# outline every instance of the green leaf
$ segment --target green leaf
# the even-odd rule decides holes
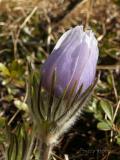
[[[96,119],[100,121],[103,120],[103,116],[101,112],[99,111],[95,113],[94,116]]]
[[[11,64],[9,68],[10,69],[11,77],[15,78],[19,78],[23,77],[24,73],[24,67],[21,61],[21,64],[19,61],[21,60],[14,60]]]
[[[28,111],[28,107],[26,103],[19,100],[15,100],[14,103],[17,108],[24,111]]]
[[[0,144],[4,143],[6,139],[5,128],[4,130],[5,126],[5,119],[6,121],[5,117],[0,117]]]
[[[7,130],[9,140],[9,144],[6,157],[7,159],[8,160],[21,160],[25,159],[28,145],[28,139],[27,134],[25,128],[20,125],[18,125],[16,129],[16,131],[17,132],[13,133],[8,129],[10,128],[6,128]]]
[[[0,63],[0,71],[3,76],[10,76],[10,73],[7,67],[2,63]]]
[[[5,118],[4,117],[0,117],[0,128],[3,128],[5,125]]]
[[[118,136],[117,139],[117,144],[120,145],[120,136]]]
[[[110,103],[106,100],[102,100],[101,99],[100,104],[103,110],[109,119],[110,120],[112,121],[114,116],[113,109],[113,108]]]
[[[97,128],[101,130],[106,131],[111,130],[112,126],[113,125],[108,122],[110,121],[101,121],[103,122],[99,122],[97,125]]]

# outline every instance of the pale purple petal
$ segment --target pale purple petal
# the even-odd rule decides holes
[[[95,77],[97,60],[98,58],[98,50],[97,41],[92,31],[88,31],[84,32],[83,30],[83,26],[78,26],[64,33],[57,43],[51,54],[43,65],[42,68],[43,86],[49,91],[51,84],[51,79],[54,69],[56,72],[56,82],[55,93],[57,96],[61,94],[66,86],[66,85],[70,84],[69,86],[69,90],[72,88],[76,81],[78,82],[76,92],[83,83],[83,93],[93,82]]]

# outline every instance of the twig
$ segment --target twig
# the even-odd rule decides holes
[[[114,122],[119,108],[120,106],[120,99],[119,101],[116,108],[113,118],[113,122]]]
[[[97,66],[97,70],[116,70],[120,69],[120,65],[118,64],[116,65],[99,65]]]
[[[88,3],[88,8],[86,16],[85,29],[85,30],[88,29],[89,25],[89,22],[92,10],[93,6],[93,0],[89,0]]]
[[[67,156],[65,153],[64,157],[65,155],[65,160],[69,160],[68,154]]]
[[[110,71],[111,76],[112,80],[113,87],[116,100],[117,103],[118,101],[118,97],[117,90],[115,84],[114,75],[113,77],[113,72]]]
[[[20,111],[21,110],[17,110],[8,123],[8,126],[11,124]]]
[[[60,160],[65,160],[55,154],[53,152],[52,155]]]
[[[36,11],[38,7],[35,6],[31,13],[30,13],[24,21],[20,26],[16,34],[17,35],[12,34],[12,38],[14,43],[13,42],[14,46],[14,54],[15,58],[17,58],[16,54],[17,50],[17,47],[19,36],[21,32],[21,31],[25,26],[30,19]]]
[[[38,7],[36,5],[30,14],[29,14],[22,24],[21,23],[20,29],[24,28],[24,27],[31,18],[36,11]]]
[[[101,41],[104,37],[106,33],[106,28],[104,23],[102,23],[102,27],[103,33],[96,39],[99,41]]]

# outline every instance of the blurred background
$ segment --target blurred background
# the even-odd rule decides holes
[[[9,139],[8,132],[16,136],[17,137],[16,129],[18,125],[25,126],[25,132],[30,135],[32,127],[27,114],[26,91],[27,63],[29,57],[38,71],[41,65],[51,52],[59,37],[68,29],[77,25],[84,25],[84,29],[91,29],[95,32],[99,45],[100,54],[97,68],[98,82],[93,95],[89,103],[87,104],[78,120],[71,130],[62,137],[59,143],[54,149],[52,157],[53,160],[86,160],[84,159],[93,160],[120,160],[120,84],[120,0],[26,0],[0,0],[0,154],[1,160],[4,159],[4,154],[6,149],[9,145]],[[9,128],[6,132],[6,123]],[[35,155],[31,158],[35,160]]]

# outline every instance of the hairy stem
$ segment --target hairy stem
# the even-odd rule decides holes
[[[41,141],[40,144],[40,159],[38,160],[49,160],[52,148],[52,145],[48,145],[44,142]]]

